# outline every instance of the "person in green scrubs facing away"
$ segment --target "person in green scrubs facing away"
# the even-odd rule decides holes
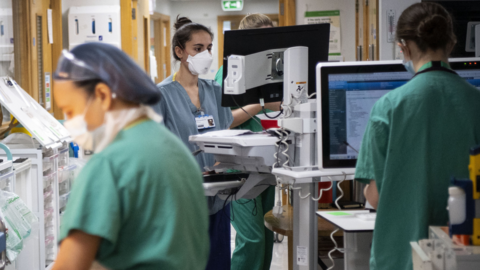
[[[269,270],[271,265],[273,246],[273,232],[266,228],[264,224],[264,215],[269,211],[273,209],[275,196],[275,187],[271,186],[253,200],[247,199],[240,199],[231,203],[231,216],[236,217],[231,223],[236,230],[235,249],[232,256],[231,269],[236,270],[248,269]],[[259,118],[255,116],[259,113],[263,113],[260,104],[254,104],[239,108],[232,108],[232,114],[234,118],[231,128],[240,129],[247,129],[256,132],[262,131],[263,129]],[[251,14],[243,18],[239,25],[239,29],[249,29],[273,27],[273,24],[269,17],[263,14]],[[280,102],[265,104],[269,111],[278,111],[280,108]],[[222,85],[223,69],[223,65],[218,71],[214,79],[218,84]],[[257,211],[256,216],[253,211]]]
[[[70,52],[64,51],[54,74],[55,90],[55,101],[69,119],[63,124],[70,132],[73,139],[82,149],[95,152],[74,182],[69,200],[62,220],[59,239],[60,247],[53,269],[83,270],[89,269],[94,261],[109,269],[181,270],[188,269],[205,270],[209,251],[207,202],[204,195],[201,171],[193,157],[180,140],[160,124],[161,118],[149,105],[156,104],[161,98],[154,83],[126,54],[116,47],[102,43],[87,43],[76,47]]]
[[[428,238],[428,226],[446,226],[448,221],[447,201],[448,197],[448,189],[451,177],[469,178],[469,149],[474,146],[480,144],[480,91],[453,72],[448,63],[448,57],[456,41],[450,14],[441,6],[435,3],[427,2],[412,5],[403,12],[399,18],[397,26],[396,37],[404,54],[406,69],[415,75],[407,84],[386,94],[375,103],[366,129],[358,158],[355,177],[357,181],[369,184],[365,189],[366,199],[377,209],[377,213],[370,262],[370,270],[412,270],[412,263],[410,242]]]

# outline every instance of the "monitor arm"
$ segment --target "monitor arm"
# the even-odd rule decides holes
[[[290,106],[295,104],[306,103],[308,99],[308,48],[299,46],[283,49],[276,49],[264,51],[246,56],[236,55],[230,55],[228,58],[228,73],[224,81],[224,90],[226,95],[238,95],[243,94],[249,89],[268,84],[282,82],[284,83],[283,103]]]

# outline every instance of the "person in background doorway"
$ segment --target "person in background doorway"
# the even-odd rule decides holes
[[[221,107],[221,88],[215,81],[198,78],[200,74],[205,74],[209,71],[213,58],[211,54],[213,38],[211,30],[203,25],[195,23],[184,17],[178,17],[175,26],[176,30],[172,40],[172,46],[174,58],[181,63],[179,70],[159,84],[158,88],[163,98],[154,108],[164,119],[165,126],[182,140],[183,144],[187,146],[191,152],[197,151],[199,147],[189,141],[189,136],[229,128],[233,120],[232,114],[229,108]],[[210,229],[209,227],[211,249],[207,269],[224,270],[230,268],[230,211],[228,203],[216,197],[208,197],[210,220]],[[206,173],[216,164],[213,155],[200,152],[195,157],[197,162]],[[189,171],[190,167],[179,164],[182,171]]]
[[[415,76],[407,84],[386,94],[375,103],[365,132],[357,163],[355,179],[363,183],[369,184],[365,189],[366,199],[377,209],[377,213],[369,269],[412,270],[412,254],[410,242],[428,238],[428,226],[446,226],[448,221],[447,201],[451,176],[469,178],[469,149],[480,143],[480,91],[452,71],[448,63],[448,58],[456,42],[451,16],[441,5],[430,2],[413,4],[400,15],[397,26],[396,37],[405,59],[405,68]]]
[[[233,253],[231,270],[239,270],[243,269],[248,270],[252,269],[265,270],[270,269],[271,264],[274,238],[273,232],[267,229],[264,224],[264,215],[269,211],[273,209],[275,196],[275,186],[270,186],[254,200],[246,199],[242,199],[232,202],[231,213],[235,218],[231,223],[236,230],[235,249]],[[243,129],[247,129],[256,132],[263,130],[260,120],[256,115],[262,112],[261,104],[247,105],[242,108],[232,108],[232,112],[234,120],[230,128]],[[239,29],[249,29],[273,27],[273,23],[267,15],[257,13],[248,15],[240,22]],[[274,111],[280,110],[280,102],[274,103],[267,103],[265,107]],[[221,66],[216,75],[215,80],[222,86],[223,68]],[[252,214],[254,209],[258,209],[256,215]]]
[[[55,102],[67,117],[64,124],[75,142],[83,149],[95,152],[75,180],[62,222],[59,239],[61,243],[53,270],[85,270],[90,268],[94,259],[107,269],[162,269],[177,270],[192,269],[203,270],[207,262],[209,248],[207,235],[208,231],[207,204],[204,195],[201,173],[196,162],[182,142],[160,123],[161,117],[148,106],[156,103],[162,98],[151,79],[123,52],[114,46],[103,43],[87,43],[76,47],[70,52],[64,51],[53,76],[55,85]],[[179,169],[180,164],[190,169]]]

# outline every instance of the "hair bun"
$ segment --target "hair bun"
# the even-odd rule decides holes
[[[174,25],[175,31],[177,31],[179,29],[183,26],[187,24],[193,23],[192,22],[189,18],[185,17],[180,17],[180,15],[178,15],[176,21]]]
[[[435,47],[440,43],[442,43],[449,38],[447,34],[450,29],[450,25],[445,17],[440,15],[436,14],[426,18],[420,22],[417,28],[417,36],[422,40],[430,47]]]

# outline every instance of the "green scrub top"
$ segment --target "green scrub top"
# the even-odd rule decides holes
[[[390,92],[377,101],[373,107],[363,140],[357,163],[355,179],[368,184],[371,179],[375,180],[379,193],[379,200],[369,269],[412,270],[412,263],[410,242],[428,238],[428,226],[446,226],[448,221],[447,203],[448,197],[448,189],[451,177],[469,178],[469,149],[474,146],[480,144],[480,91],[458,76],[444,71],[433,71],[419,74],[403,86]],[[431,67],[432,63],[426,63],[419,71]],[[448,67],[447,63],[442,63],[443,67]]]
[[[79,230],[102,238],[96,257],[100,264],[110,269],[135,269],[154,270],[163,269],[176,270],[192,269],[205,270],[209,253],[208,214],[207,205],[202,185],[203,181],[201,172],[196,162],[183,143],[163,126],[150,120],[141,122],[122,130],[108,147],[91,158],[74,183],[61,226],[60,240],[66,238],[71,230]]]
[[[263,130],[263,127],[258,123],[262,121],[258,118],[259,117],[254,116],[255,119],[252,118],[232,129],[252,130],[251,131],[255,132],[259,132]],[[215,80],[221,87],[223,83],[223,66],[221,66],[217,72],[215,76]],[[232,107],[231,110],[237,109],[236,107]],[[271,112],[268,109],[267,112]]]

